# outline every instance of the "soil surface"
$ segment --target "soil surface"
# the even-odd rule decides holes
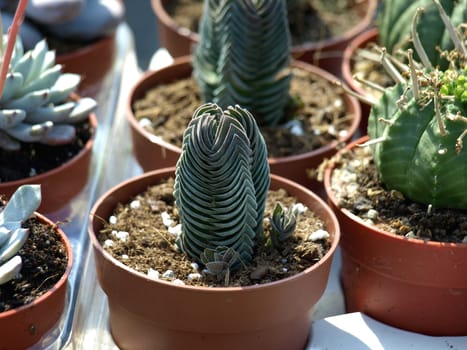
[[[305,0],[303,1],[295,1],[296,5],[294,6],[289,5],[288,14],[290,32],[293,45],[299,45],[308,42],[315,42],[339,36],[346,31],[357,25],[362,19],[361,14],[355,6],[362,1],[356,0]],[[198,26],[203,10],[203,0],[171,0],[166,10],[174,19],[181,26],[189,29],[193,32],[198,32]]]
[[[346,136],[354,116],[347,113],[342,90],[328,81],[297,68],[293,68],[290,92],[294,107],[290,108],[284,117],[285,122],[292,121],[287,128],[282,125],[275,127],[262,127],[261,131],[267,145],[269,157],[281,157],[308,152],[329,144]],[[151,133],[176,146],[181,147],[184,132],[194,112],[202,103],[198,86],[193,78],[189,77],[175,82],[158,86],[148,91],[143,99],[136,101],[132,107],[137,120],[145,119],[145,128]],[[293,125],[301,125],[302,134],[296,133]]]
[[[25,244],[19,252],[23,262],[23,265],[18,279],[14,279],[0,286],[0,312],[7,311],[30,303],[53,287],[63,275],[67,266],[68,258],[65,246],[56,232],[54,227],[45,224],[39,221],[35,218],[31,218],[24,223],[23,227],[27,227],[30,229],[29,236]]]
[[[359,217],[368,224],[392,233],[410,238],[442,242],[467,243],[467,210],[441,209],[429,209],[427,205],[420,204],[405,198],[400,192],[393,190],[388,190],[380,183],[375,165],[369,147],[356,148],[333,159],[337,166],[332,175],[332,190],[338,204]]]
[[[55,168],[63,164],[75,156],[81,151],[92,136],[93,131],[88,120],[76,125],[76,139],[70,144],[57,146],[53,146],[36,143],[21,143],[21,148],[17,151],[7,151],[0,148],[0,182],[7,182],[27,178],[31,176],[37,175]]]
[[[150,188],[145,192],[137,196],[129,203],[121,203],[114,212],[115,223],[110,224],[107,218],[101,218],[106,221],[104,228],[100,233],[96,233],[101,244],[112,256],[124,264],[146,275],[149,269],[157,270],[161,277],[168,270],[172,270],[174,275],[166,280],[181,280],[186,285],[209,286],[225,286],[226,280],[217,281],[212,275],[206,273],[201,268],[197,269],[192,266],[193,261],[178,249],[175,240],[175,235],[170,233],[163,223],[161,213],[167,212],[176,225],[179,219],[177,209],[174,205],[173,190],[173,177]],[[331,246],[331,238],[325,238],[314,241],[308,239],[310,234],[323,228],[323,223],[312,211],[307,210],[298,216],[297,226],[293,237],[285,241],[280,252],[263,243],[269,235],[270,227],[269,221],[265,219],[264,227],[265,236],[258,240],[254,260],[250,263],[235,271],[231,271],[227,286],[245,286],[269,282],[292,276],[319,261]],[[266,205],[265,218],[271,215],[276,202],[280,202],[284,206],[289,208],[297,202],[294,197],[288,196],[284,190],[270,191]],[[123,232],[129,232],[128,237],[123,240],[115,237]],[[198,278],[188,279],[189,274],[199,273]]]

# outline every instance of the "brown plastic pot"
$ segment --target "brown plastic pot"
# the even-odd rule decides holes
[[[113,67],[116,53],[116,43],[115,34],[104,37],[88,45],[69,53],[57,55],[55,63],[63,65],[63,72],[79,74],[82,78],[77,91],[80,96],[85,96],[96,97],[100,90],[105,79]]]
[[[292,56],[297,59],[314,64],[340,77],[340,69],[342,53],[352,38],[368,28],[371,24],[373,20],[377,9],[378,0],[362,0],[356,4],[362,19],[358,24],[341,35],[336,37],[316,42],[305,43],[300,45],[296,45],[292,47]],[[185,27],[181,27],[166,11],[166,4],[171,0],[151,0],[152,8],[157,19],[156,23],[159,36],[159,40],[160,46],[166,48],[173,57],[178,57],[192,54],[193,46],[199,41],[199,35]]]
[[[326,168],[324,179],[328,202],[338,218],[342,232],[340,245],[342,253],[342,262],[341,279],[344,290],[347,312],[361,311],[382,322],[401,329],[436,336],[467,336],[467,244],[461,244],[430,242],[398,236],[370,226],[355,216],[338,206],[330,186],[331,176],[334,166]],[[357,144],[367,141],[368,136],[352,142],[344,149],[350,149]]]
[[[37,210],[42,213],[52,213],[66,206],[87,184],[91,161],[92,149],[94,142],[97,125],[97,119],[95,113],[90,113],[89,118],[90,124],[93,131],[91,137],[80,152],[72,158],[58,167],[37,175],[30,177],[13,181],[4,182],[0,182],[0,193],[8,198],[14,193],[19,186],[26,184],[40,184],[43,193],[41,204]]]
[[[373,28],[361,33],[354,38],[348,45],[344,51],[341,68],[342,74],[342,78],[346,85],[361,96],[370,97],[368,92],[364,89],[361,86],[353,77],[353,59],[358,49],[363,48],[368,44],[373,42],[377,43],[378,39],[378,28]],[[360,126],[361,135],[367,135],[368,117],[372,106],[362,101],[358,101],[360,102],[362,116]]]
[[[317,214],[325,223],[325,229],[332,235],[332,247],[319,262],[294,276],[275,282],[245,287],[215,287],[211,288],[175,285],[169,282],[150,279],[145,275],[129,268],[115,259],[102,248],[96,236],[103,227],[103,223],[114,211],[118,203],[127,203],[135,196],[161,180],[175,174],[175,168],[167,168],[147,173],[124,182],[111,189],[98,199],[91,211],[88,231],[92,243],[98,280],[108,298],[110,318],[110,329],[114,340],[121,349],[168,349],[172,350],[199,349],[209,350],[214,349],[246,349],[291,350],[304,348],[309,336],[311,312],[313,307],[325,290],[332,260],[340,236],[338,223],[332,211],[318,196],[302,186],[280,177],[271,174],[271,189],[283,188]]]
[[[191,56],[176,58],[173,64],[159,70],[146,72],[131,89],[127,105],[127,117],[131,130],[134,155],[144,171],[154,170],[175,165],[181,153],[181,148],[163,141],[141,127],[134,114],[132,108],[134,102],[144,97],[145,93],[152,88],[158,85],[189,77],[192,73]],[[353,115],[353,119],[347,134],[339,140],[312,151],[297,155],[274,158],[268,158],[270,168],[272,173],[288,178],[301,184],[320,194],[324,191],[322,183],[310,178],[307,173],[309,169],[317,168],[325,158],[329,158],[336,153],[338,144],[349,142],[357,131],[360,121],[360,106],[357,99],[347,94],[343,94],[344,102],[347,106],[348,113]],[[293,61],[292,66],[303,69],[321,78],[331,81],[336,80],[334,76],[324,70],[301,61]]]
[[[73,265],[72,249],[66,234],[51,221],[39,213],[35,213],[36,218],[40,220],[41,222],[54,227],[64,245],[68,259],[67,267],[63,275],[55,285],[47,292],[28,304],[18,308],[0,313],[0,327],[1,331],[0,350],[22,350],[27,349],[40,341],[42,337],[56,326],[64,311],[66,301],[67,287],[67,282]]]

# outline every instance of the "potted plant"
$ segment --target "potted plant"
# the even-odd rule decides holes
[[[72,248],[65,234],[58,226],[42,215],[36,212],[41,200],[41,190],[39,185],[23,185],[17,189],[8,202],[1,207],[0,216],[0,325],[2,331],[1,347],[5,349],[26,349],[39,342],[42,337],[56,325],[63,313],[67,289],[67,282],[72,266]]]
[[[215,102],[224,107],[236,103],[252,111],[261,127],[268,146],[270,167],[274,173],[290,178],[319,192],[321,185],[310,176],[308,171],[316,167],[323,159],[334,153],[339,143],[349,141],[356,130],[360,119],[360,112],[357,100],[335,88],[331,82],[338,79],[328,73],[307,63],[290,60],[290,37],[288,33],[285,1],[267,1],[259,3],[248,1],[218,3],[214,1],[207,1],[201,29],[201,39],[193,56],[180,57],[170,66],[144,75],[135,85],[130,93],[127,116],[131,127],[134,153],[138,161],[145,171],[166,166],[173,166],[180,155],[182,134],[191,117],[185,112],[180,116],[168,115],[168,110],[187,110],[204,102]],[[165,108],[150,102],[146,112],[136,113],[135,109],[147,102],[137,102],[159,85],[164,92],[173,84],[182,84],[172,89],[181,95],[165,98],[169,105]],[[166,137],[160,137],[150,129],[160,125],[160,129],[174,134],[174,142]],[[176,106],[176,100],[181,100]]]
[[[440,64],[443,68],[448,63],[439,57],[438,47],[442,50],[449,50],[453,47],[438,11],[431,0],[418,0],[413,2],[401,1],[383,1],[381,9],[377,16],[377,26],[359,34],[350,41],[343,54],[341,70],[343,80],[351,90],[367,98],[361,101],[362,116],[361,129],[362,133],[366,135],[367,121],[372,101],[380,96],[381,92],[369,86],[368,82],[384,87],[394,85],[394,80],[386,73],[381,64],[381,47],[386,50],[386,54],[404,60],[399,53],[413,47],[409,39],[412,31],[412,19],[417,9],[423,7],[425,12],[417,23],[417,30],[421,42],[424,47],[428,57],[434,65]],[[467,21],[467,2],[463,0],[459,1],[446,0],[441,2],[452,23],[456,26]]]
[[[377,1],[373,0],[357,1],[327,1],[287,0],[287,10],[293,45],[291,51],[294,58],[312,63],[337,75],[339,71],[340,54],[353,37],[370,26],[377,9]],[[203,0],[186,2],[180,1],[152,0],[151,4],[157,19],[157,25],[160,46],[166,48],[173,57],[179,57],[189,55],[194,47],[200,39],[198,24],[202,14]],[[175,7],[182,7],[185,24],[173,17]]]
[[[97,96],[104,80],[113,67],[116,51],[115,33],[118,26],[123,21],[125,11],[123,2],[118,0],[59,0],[55,1],[37,1],[29,2],[25,14],[25,21],[20,32],[26,50],[32,49],[41,40],[46,39],[48,44],[57,54],[56,61],[63,66],[64,72],[77,74],[82,77],[77,91],[82,96]],[[12,20],[17,1],[3,2],[2,13],[2,18],[7,27]]]
[[[41,183],[45,195],[40,208],[42,212],[50,213],[66,205],[84,186],[87,182],[92,147],[97,121],[93,112],[97,103],[91,98],[80,98],[73,94],[81,78],[75,74],[61,72],[61,65],[55,64],[55,56],[53,51],[49,51],[45,41],[39,42],[34,49],[25,52],[20,39],[15,40],[27,1],[21,1],[18,6],[18,10],[8,36],[4,36],[3,44],[6,48],[0,75],[0,157],[1,161],[0,174],[0,193],[9,197],[22,183]]]
[[[307,342],[310,328],[310,311],[325,289],[332,257],[339,239],[339,229],[333,213],[319,197],[307,189],[289,180],[270,174],[265,143],[251,114],[240,106],[230,107],[224,111],[216,104],[206,104],[199,107],[185,133],[182,154],[176,167],[151,171],[117,185],[97,200],[90,214],[89,233],[93,248],[98,280],[108,299],[111,334],[119,347],[137,349],[184,349],[188,348],[223,349],[263,348],[272,349],[302,349]],[[293,252],[300,242],[325,244],[326,248],[309,260],[287,258],[287,252]],[[270,227],[264,225],[265,211],[271,212]],[[271,211],[267,206],[279,199],[283,203]],[[297,271],[292,267],[295,260],[304,263]],[[241,283],[242,278],[253,279],[253,285]],[[150,257],[161,258],[153,266]],[[141,264],[131,265],[132,260]],[[308,226],[312,222],[319,225]]]
[[[465,30],[453,27],[439,2],[434,0],[455,45],[453,50],[440,53],[450,62],[447,68],[434,67],[430,61],[416,62],[411,51],[407,52],[409,65],[405,67],[407,74],[403,75],[395,86],[386,89],[383,95],[372,107],[369,119],[368,138],[356,142],[337,155],[326,170],[324,180],[330,206],[335,210],[342,228],[342,268],[341,277],[348,311],[361,311],[380,321],[406,330],[433,335],[467,335],[467,282],[464,269],[467,264],[467,243],[465,225],[467,218],[465,188],[467,152],[464,141],[467,131],[465,82],[467,78],[465,40]],[[423,46],[414,38],[414,45],[419,57],[425,57]],[[370,147],[354,147],[363,142]],[[396,70],[390,63],[386,62],[387,67]],[[415,21],[423,15],[417,12]]]

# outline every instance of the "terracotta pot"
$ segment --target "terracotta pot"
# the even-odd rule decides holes
[[[95,236],[103,227],[102,218],[107,219],[113,212],[118,203],[128,203],[133,196],[144,191],[147,187],[175,174],[175,168],[166,168],[147,173],[124,182],[111,189],[97,200],[90,214],[89,233],[93,248],[98,280],[108,298],[110,317],[110,327],[113,338],[121,349],[225,349],[303,349],[309,337],[311,310],[325,290],[332,258],[338,243],[340,233],[336,218],[330,209],[318,196],[301,186],[281,177],[271,175],[271,189],[283,188],[316,213],[325,223],[326,230],[333,236],[332,248],[319,262],[300,273],[276,282],[246,287],[204,287],[182,286],[160,280],[153,280],[119,262],[103,249]]]
[[[378,0],[362,0],[357,5],[362,20],[355,26],[340,36],[321,41],[292,46],[292,56],[297,59],[314,64],[340,77],[340,69],[342,52],[353,37],[365,30],[371,25],[377,9]],[[157,30],[159,34],[159,42],[161,47],[165,47],[173,57],[177,57],[190,55],[194,45],[198,42],[199,38],[198,33],[193,32],[187,28],[180,26],[167,12],[165,8],[169,0],[151,0],[152,7],[157,19]]]
[[[133,113],[132,106],[135,101],[142,98],[148,90],[158,85],[189,77],[192,73],[191,56],[176,58],[173,64],[162,69],[145,73],[131,89],[127,105],[127,117],[131,130],[134,155],[144,171],[152,170],[175,165],[181,153],[181,148],[163,141],[141,127]],[[289,178],[321,194],[323,190],[322,183],[310,178],[307,174],[307,170],[318,167],[325,158],[329,158],[336,152],[338,143],[337,141],[318,149],[298,155],[268,159],[272,173]],[[360,122],[360,106],[356,99],[344,93],[344,101],[350,114],[354,114],[354,118],[346,136],[339,140],[345,143],[349,142],[357,130]],[[294,61],[293,66],[306,70],[313,74],[330,81],[337,79],[324,70],[301,61]]]
[[[52,213],[64,207],[84,188],[87,183],[91,161],[92,151],[97,125],[97,119],[95,114],[91,113],[89,117],[91,127],[93,130],[93,134],[80,152],[72,158],[60,166],[35,176],[8,182],[0,182],[0,193],[8,198],[14,193],[19,186],[26,184],[40,184],[42,189],[42,200],[40,205],[38,211],[42,213]]]
[[[338,217],[342,232],[341,242],[342,260],[341,278],[348,312],[360,311],[384,323],[406,330],[437,336],[467,336],[467,244],[457,244],[430,242],[398,236],[367,225],[361,220],[347,211],[339,208],[330,187],[330,181],[333,167],[329,166],[325,173],[325,186],[329,204]],[[369,139],[364,137],[347,146],[346,150]]]
[[[72,249],[66,234],[51,221],[39,213],[34,214],[41,222],[56,228],[56,232],[60,237],[68,256],[68,263],[64,274],[54,286],[47,292],[28,304],[18,308],[0,313],[0,325],[1,333],[0,350],[24,350],[34,345],[57,324],[64,311],[68,284],[67,283],[73,265]]]
[[[87,96],[96,97],[98,94],[105,79],[110,72],[114,63],[116,52],[116,45],[115,34],[104,37],[84,47],[69,53],[57,55],[55,63],[63,65],[63,72],[79,74],[82,78],[81,82],[78,88],[77,93],[81,96]]]
[[[360,84],[356,82],[353,76],[353,58],[356,52],[360,48],[364,48],[369,43],[378,41],[378,28],[373,28],[361,33],[354,38],[348,45],[344,51],[341,68],[342,78],[348,87],[362,96],[369,96],[368,92],[362,88]],[[362,116],[360,126],[361,135],[367,135],[368,117],[370,113],[371,106],[363,101],[359,101],[360,103]]]

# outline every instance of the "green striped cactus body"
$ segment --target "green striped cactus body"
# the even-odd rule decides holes
[[[182,154],[177,164],[174,193],[182,227],[179,243],[183,251],[197,261],[206,249],[216,250],[217,247],[225,247],[234,249],[244,262],[251,260],[257,235],[262,232],[265,203],[270,181],[266,147],[253,116],[246,110],[238,106],[230,107],[224,111],[216,104],[205,104],[198,108],[184,134]]]
[[[204,102],[214,102],[223,108],[237,104],[249,110],[255,117],[260,125],[276,125],[280,123],[290,99],[289,92],[291,75],[285,70],[289,67],[291,45],[285,0],[206,0],[203,14],[200,24],[200,41],[194,53],[194,75],[201,89]]]
[[[426,52],[429,59],[434,66],[439,65],[443,68],[447,68],[447,61],[441,58],[437,47],[447,51],[453,48],[452,42],[433,0],[384,0],[382,9],[379,14],[378,21],[378,39],[381,46],[386,48],[389,53],[394,53],[401,45],[405,49],[411,45],[410,40],[411,35],[413,18],[417,8],[424,8],[423,16],[421,16],[416,27],[421,42]],[[454,27],[467,22],[467,0],[439,0]]]
[[[406,88],[405,84],[399,84],[387,90],[378,103],[374,105],[371,111],[368,128],[368,133],[371,139],[383,138],[384,141],[372,145],[375,162],[380,174],[381,180],[389,189],[396,189],[402,193],[408,198],[421,203],[430,204],[435,207],[467,209],[467,145],[462,146],[462,135],[465,135],[467,128],[467,119],[463,119],[467,114],[467,100],[466,89],[467,73],[465,68],[458,71],[459,76],[458,80],[462,85],[464,93],[464,99],[461,94],[452,100],[441,99],[440,111],[446,132],[442,133],[435,113],[433,100],[427,105],[415,100],[411,89],[406,94],[407,102],[404,108],[397,108],[397,102]],[[378,118],[383,118],[387,121],[383,124]]]

